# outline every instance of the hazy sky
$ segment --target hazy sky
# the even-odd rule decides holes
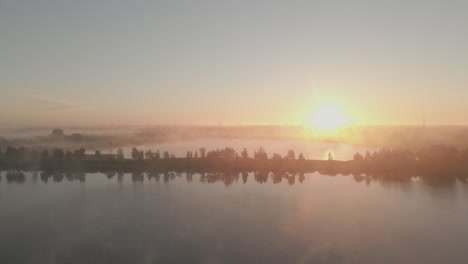
[[[0,0],[0,123],[4,126],[145,124],[184,124],[217,125],[219,120],[224,124],[301,124],[313,111],[315,104],[329,101],[343,109],[359,124],[420,124],[424,114],[429,124],[468,124],[468,1],[329,1],[192,1],[120,1],[100,0],[86,1]]]

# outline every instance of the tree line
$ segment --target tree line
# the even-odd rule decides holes
[[[0,160],[81,160],[87,158],[96,158],[105,157],[109,159],[115,159],[120,160],[124,159],[124,152],[122,148],[118,148],[116,154],[104,154],[99,150],[95,150],[93,154],[86,154],[85,148],[81,148],[73,151],[60,148],[42,149],[19,147],[8,146],[4,152],[0,151]],[[241,158],[245,159],[249,158],[248,150],[245,148],[239,153],[234,149],[230,147],[208,151],[203,147],[194,151],[187,151],[185,158],[188,159],[237,159]],[[144,151],[137,148],[133,147],[130,154],[132,160],[152,160],[178,158],[173,154],[171,154],[167,151],[161,152],[158,150],[148,150]],[[279,160],[296,160],[295,150],[288,150],[287,154],[283,156],[277,153],[273,153],[270,159]],[[261,147],[253,151],[253,159],[260,160],[265,160],[270,158],[264,148]],[[299,160],[305,160],[304,156],[301,152],[297,158]]]
[[[468,172],[468,149],[459,149],[453,146],[441,145],[435,145],[422,148],[416,151],[398,148],[383,148],[378,151],[354,154],[353,160],[345,161],[335,160],[332,153],[328,153],[328,160],[314,160],[306,159],[302,153],[296,154],[294,150],[289,150],[284,156],[273,152],[270,156],[263,148],[254,149],[252,157],[244,147],[239,154],[235,149],[229,147],[207,151],[205,147],[194,151],[187,151],[185,157],[177,157],[167,151],[151,150],[144,151],[134,147],[129,154],[130,158],[125,158],[123,149],[119,148],[116,154],[102,154],[99,150],[89,153],[83,148],[71,151],[59,148],[47,149],[40,149],[8,146],[4,152],[0,152],[0,169],[9,170],[80,170],[88,172],[120,170],[125,172],[140,171],[148,171],[160,169],[166,171],[193,171],[198,172],[221,171],[253,171],[316,172],[331,175],[352,173],[357,174],[376,175],[387,178],[394,177],[411,177],[418,176],[467,178]]]

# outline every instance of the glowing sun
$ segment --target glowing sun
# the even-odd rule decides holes
[[[309,120],[309,125],[310,125],[317,129],[322,130],[332,130],[340,128],[345,126],[349,124],[349,120],[342,110],[337,107],[333,105],[320,105],[314,112],[310,121]]]

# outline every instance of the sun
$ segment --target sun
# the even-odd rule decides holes
[[[309,121],[309,125],[313,126],[315,129],[322,130],[332,130],[336,129],[341,128],[349,124],[349,120],[341,109],[334,105],[326,104],[328,105],[322,105],[317,108],[313,113],[311,120]]]

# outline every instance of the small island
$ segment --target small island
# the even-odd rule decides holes
[[[68,172],[91,173],[95,172],[110,173],[140,173],[144,172],[153,173],[175,172],[202,173],[227,173],[232,174],[244,172],[271,172],[277,174],[287,173],[300,174],[317,172],[324,175],[353,175],[357,177],[366,176],[383,179],[398,180],[410,179],[416,177],[429,180],[452,180],[457,179],[465,182],[468,177],[468,149],[460,150],[453,146],[441,145],[436,145],[423,148],[417,151],[412,151],[408,149],[396,149],[384,148],[378,151],[355,154],[353,160],[335,160],[332,153],[328,153],[328,160],[314,160],[306,159],[302,153],[296,154],[294,150],[290,150],[283,156],[276,153],[269,155],[264,148],[258,148],[251,157],[245,147],[240,153],[229,147],[208,151],[204,147],[194,151],[187,151],[186,157],[177,157],[166,151],[162,152],[149,150],[145,152],[134,147],[130,153],[131,158],[125,158],[124,152],[120,147],[116,154],[104,154],[97,150],[90,155],[84,148],[76,150],[65,150],[61,148],[45,149],[18,147],[8,146],[4,153],[0,153],[0,170],[13,172],[32,171],[40,171],[48,173],[61,172]]]

